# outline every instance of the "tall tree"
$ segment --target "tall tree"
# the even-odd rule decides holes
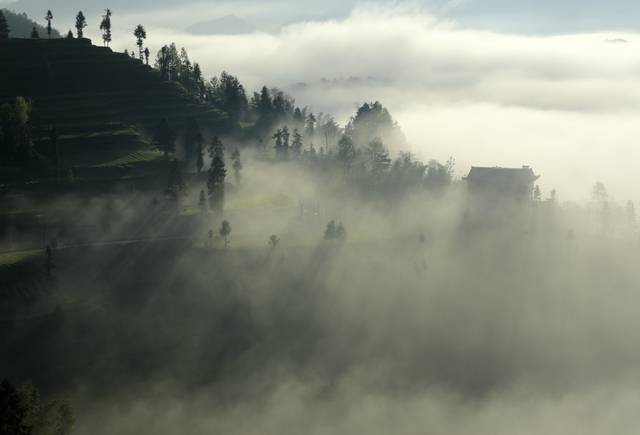
[[[45,19],[47,22],[47,28],[46,26],[48,36],[49,38],[51,37],[52,29],[52,25],[53,15],[51,11],[52,10],[48,10],[46,16],[45,15]]]
[[[8,23],[4,14],[2,10],[0,10],[0,40],[7,39],[9,38],[10,29]]]
[[[312,143],[315,133],[316,119],[313,113],[309,113],[306,120],[305,130],[304,134],[306,139]]]
[[[144,59],[144,52],[143,47],[144,41],[147,37],[147,34],[145,28],[140,24],[138,24],[134,30],[134,35],[136,39],[136,45],[138,46],[139,58],[142,62]]]
[[[214,211],[221,214],[224,208],[225,180],[227,172],[225,167],[222,143],[215,136],[212,148],[212,161],[208,176],[207,185],[210,208]]]
[[[243,166],[240,157],[240,152],[237,146],[231,156],[233,163],[232,168],[233,166],[234,171],[236,186],[239,186],[241,181],[241,173]]]
[[[149,65],[150,52],[148,48],[149,47],[145,48],[144,52],[145,64],[148,65]]]
[[[186,194],[186,186],[183,179],[179,163],[176,158],[172,160],[170,167],[168,177],[167,187],[166,192],[171,199],[175,201],[176,207],[176,214],[180,213],[179,212],[180,204],[180,197]]]
[[[343,135],[338,144],[338,150],[337,157],[339,161],[343,164],[345,171],[348,171],[351,167],[356,158],[356,150],[353,141],[350,136]]]
[[[169,124],[166,118],[163,118],[159,123],[156,129],[155,135],[154,139],[157,147],[164,153],[164,158],[167,159],[169,154],[175,152],[175,144],[176,136],[174,131]]]
[[[105,15],[103,15],[102,20],[100,25],[100,29],[102,32],[103,45],[108,46],[112,40],[111,25],[111,18],[112,14],[111,10],[107,8],[105,11]]]
[[[232,231],[230,224],[227,220],[223,220],[219,231],[220,236],[224,239],[225,248],[229,248],[229,237]]]
[[[40,37],[37,29],[36,26],[33,26],[32,30],[31,35],[30,34],[31,39],[39,39]]]
[[[86,19],[82,11],[79,11],[76,17],[76,24],[75,24],[77,36],[79,38],[83,38],[83,29],[87,27],[87,24]]]
[[[293,132],[293,140],[291,146],[294,156],[299,157],[301,153],[303,146],[303,140],[302,136],[297,128],[295,128]]]

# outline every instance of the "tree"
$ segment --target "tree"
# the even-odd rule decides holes
[[[16,388],[5,379],[0,384],[0,434],[5,435],[30,435],[31,429],[27,424],[27,409],[23,404]]]
[[[180,205],[180,197],[186,194],[186,188],[177,159],[173,159],[170,166],[167,185],[166,194],[175,201],[176,205],[176,214],[178,214]]]
[[[189,117],[186,121],[184,146],[185,154],[185,159],[188,165],[192,165],[197,158],[198,148],[201,148],[204,140],[200,127],[195,117]]]
[[[307,140],[312,142],[315,134],[315,131],[316,119],[313,113],[311,113],[307,116],[304,135]]]
[[[149,65],[149,62],[150,52],[148,48],[149,47],[145,48],[144,52],[145,64],[148,65]]]
[[[223,220],[219,231],[220,236],[224,239],[225,248],[229,248],[229,237],[232,231],[230,224],[227,220]]]
[[[136,38],[136,44],[138,47],[139,54],[139,58],[142,62],[144,58],[144,52],[143,47],[144,41],[147,37],[146,31],[144,27],[140,24],[138,24],[134,30],[134,33],[133,33]]]
[[[342,162],[345,171],[348,171],[351,167],[356,158],[356,150],[353,141],[350,136],[343,135],[338,143],[338,150],[337,157],[340,162]]]
[[[243,167],[240,157],[240,152],[237,146],[231,156],[233,163],[232,168],[233,166],[236,185],[239,186],[241,181],[241,171]]]
[[[303,146],[303,140],[302,136],[297,128],[295,128],[293,132],[293,140],[291,146],[294,156],[299,157],[301,153]]]
[[[39,39],[40,37],[37,29],[34,25],[30,36],[32,40],[33,39]]]
[[[204,156],[203,152],[202,141],[201,141],[197,143],[196,154],[196,169],[198,174],[200,174],[201,173],[204,166]]]
[[[169,124],[166,118],[163,118],[159,123],[156,129],[155,137],[155,141],[156,145],[164,154],[164,158],[168,160],[169,153],[173,153],[175,150],[175,144],[176,136],[174,131]]]
[[[0,10],[0,40],[7,39],[9,38],[10,30],[7,20],[2,10]]]
[[[73,33],[70,28],[66,36],[66,39],[73,39],[74,37]]]
[[[276,156],[281,157],[282,157],[283,151],[282,152],[283,144],[283,133],[281,129],[278,129],[274,134],[272,137],[275,140],[274,147],[276,154]]]
[[[100,25],[100,29],[102,32],[103,45],[108,46],[112,40],[111,25],[111,19],[112,13],[110,9],[105,9],[105,15],[103,15],[102,20]]]
[[[595,183],[593,187],[591,196],[593,201],[600,203],[606,202],[608,199],[608,194],[605,185],[601,182],[599,181]]]
[[[399,127],[392,117],[387,109],[383,107],[381,103],[377,101],[372,103],[364,103],[357,111],[355,116],[351,119],[346,128],[346,133],[351,136],[356,146],[365,146],[373,140],[377,138],[381,139],[384,143],[389,143],[399,147],[404,147],[406,144],[406,140]]]
[[[83,36],[83,29],[87,27],[87,24],[86,19],[82,11],[79,11],[76,17],[76,24],[75,24],[77,36],[79,39],[84,37]]]
[[[336,224],[334,220],[331,220],[327,225],[327,226],[324,233],[324,239],[327,240],[331,240],[335,239],[336,235]]]
[[[51,24],[53,17],[51,10],[48,10],[46,16],[45,15],[45,19],[47,22],[47,28],[46,26],[48,36],[49,38],[51,37],[52,29],[52,24]]]
[[[201,212],[203,214],[206,212],[207,204],[205,192],[204,190],[200,190],[199,197],[198,205]]]
[[[224,206],[224,185],[226,176],[226,172],[222,149],[223,149],[221,142],[217,138],[214,138],[216,145],[212,153],[213,154],[212,161],[207,182],[207,186],[209,198],[210,208],[218,213],[222,213]]]
[[[273,234],[269,237],[268,245],[272,248],[270,249],[274,250],[277,247],[280,241],[279,237],[277,235]]]

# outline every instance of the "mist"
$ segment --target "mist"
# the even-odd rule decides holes
[[[47,397],[63,398],[74,408],[74,434],[355,434],[638,434],[640,318],[639,223],[635,207],[640,194],[637,166],[640,104],[638,34],[621,26],[587,26],[585,31],[544,32],[487,25],[467,18],[474,4],[336,4],[330,9],[290,10],[286,0],[270,7],[250,1],[235,3],[164,5],[148,12],[132,8],[114,18],[112,51],[137,50],[131,31],[137,23],[145,24],[152,56],[170,41],[185,47],[209,79],[224,70],[238,76],[249,97],[239,111],[224,113],[220,101],[203,97],[135,60],[119,56],[119,63],[136,62],[135,86],[158,80],[144,98],[161,95],[160,104],[136,107],[143,116],[100,130],[88,121],[78,122],[82,135],[45,133],[33,140],[35,164],[21,170],[0,168],[0,374],[17,385],[30,381]],[[183,30],[199,18],[233,13],[256,24],[256,32],[236,35],[193,35]],[[125,151],[78,167],[49,162],[43,145],[69,140],[62,159],[89,160],[87,148],[114,144],[89,140],[90,135],[111,137]],[[322,114],[336,117],[336,135],[320,133]],[[68,104],[59,112],[82,119],[84,109]],[[97,45],[100,36],[92,25],[85,32]],[[164,115],[166,100],[179,112]],[[143,97],[122,100],[134,107]],[[72,100],[93,96],[84,90]]]

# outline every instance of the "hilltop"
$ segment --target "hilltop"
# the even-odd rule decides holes
[[[217,132],[230,128],[230,123],[224,113],[200,103],[179,84],[162,80],[159,73],[141,61],[105,47],[95,46],[87,39],[10,39],[0,42],[0,104],[13,101],[19,95],[30,100],[33,108],[32,122],[40,141],[41,149],[47,149],[48,132],[53,126],[58,130],[60,158],[64,167],[72,167],[79,173],[103,176],[106,170],[156,160],[160,160],[160,154],[151,144],[154,131],[160,120],[167,118],[177,132],[181,130],[188,116],[199,120],[205,129]]]

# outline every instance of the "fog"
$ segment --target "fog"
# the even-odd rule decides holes
[[[5,373],[29,377],[48,391],[65,394],[75,406],[78,434],[267,433],[341,433],[564,434],[637,433],[638,319],[636,313],[640,275],[637,270],[638,237],[625,212],[612,203],[606,218],[597,202],[566,206],[547,202],[498,209],[490,220],[473,210],[463,182],[439,192],[412,191],[402,195],[364,196],[335,174],[307,170],[300,162],[272,163],[247,151],[242,185],[227,194],[224,217],[232,223],[231,248],[225,249],[217,238],[212,248],[175,242],[59,250],[49,304],[59,307],[30,324],[18,319],[4,336],[12,349],[2,366]],[[149,194],[117,194],[106,239],[146,224],[139,237],[156,233],[206,240],[206,230],[218,227],[221,216],[207,214],[187,225],[183,217],[162,217]],[[70,196],[50,205],[66,210],[83,210],[73,216],[75,224],[102,222],[108,198],[95,198],[88,202]],[[346,242],[321,240],[327,220],[341,220],[347,231]],[[192,180],[184,205],[194,204],[201,185]],[[270,233],[281,237],[276,248],[266,245]],[[28,362],[16,363],[29,354]]]
[[[601,180],[623,200],[640,197],[634,161],[637,156],[639,96],[637,34],[625,32],[587,33],[571,35],[527,36],[469,29],[452,19],[440,17],[421,7],[401,5],[395,7],[367,5],[357,7],[345,18],[305,21],[287,25],[277,32],[241,35],[195,36],[167,28],[162,8],[157,13],[131,14],[114,18],[114,50],[134,49],[134,38],[123,38],[137,22],[146,22],[152,53],[171,40],[187,48],[192,59],[201,63],[206,75],[211,76],[225,70],[237,75],[251,92],[265,84],[282,88],[295,97],[299,105],[309,105],[312,110],[332,113],[343,124],[362,101],[379,100],[388,107],[407,135],[413,151],[423,159],[436,158],[442,161],[452,156],[458,161],[458,175],[463,177],[472,165],[499,166],[532,165],[543,177],[540,182],[545,193],[556,188],[563,199],[586,200],[593,182]],[[88,34],[96,39],[95,30],[90,28]],[[191,14],[189,7],[184,8],[187,17]]]
[[[344,125],[362,102],[380,100],[408,138],[408,149],[388,142],[393,157],[406,150],[423,160],[456,158],[455,176],[441,187],[425,183],[405,189],[383,184],[393,177],[367,178],[360,166],[347,170],[330,157],[278,159],[254,142],[223,136],[227,157],[237,145],[242,149],[242,183],[233,181],[229,161],[223,213],[198,210],[199,192],[207,190],[205,175],[186,174],[188,193],[174,202],[163,193],[167,183],[158,176],[149,187],[129,181],[107,193],[77,192],[3,197],[3,207],[49,216],[61,227],[52,276],[45,279],[40,262],[17,271],[17,293],[29,301],[2,299],[0,342],[7,350],[0,359],[0,373],[15,379],[30,379],[47,393],[69,397],[76,414],[76,434],[342,434],[638,434],[640,323],[637,313],[640,285],[638,220],[627,201],[640,199],[640,178],[637,171],[640,99],[638,33],[618,31],[534,36],[475,28],[417,5],[360,5],[340,16],[304,19],[247,35],[193,36],[165,23],[173,9],[114,16],[114,50],[133,49],[135,40],[122,37],[139,22],[146,23],[151,51],[171,41],[185,47],[209,77],[225,70],[237,75],[250,92],[266,85],[281,88],[310,110],[332,114]],[[486,203],[470,194],[464,179],[472,165],[519,167],[530,165],[541,178],[542,198],[535,201]],[[344,225],[346,239],[325,241],[324,233],[331,219]],[[31,241],[2,234],[2,252]],[[230,248],[216,234],[224,218],[231,223]],[[175,21],[187,24],[197,6],[187,5]],[[609,195],[591,195],[596,180],[605,184]],[[12,290],[0,273],[1,297]],[[545,199],[557,188],[558,198]]]

